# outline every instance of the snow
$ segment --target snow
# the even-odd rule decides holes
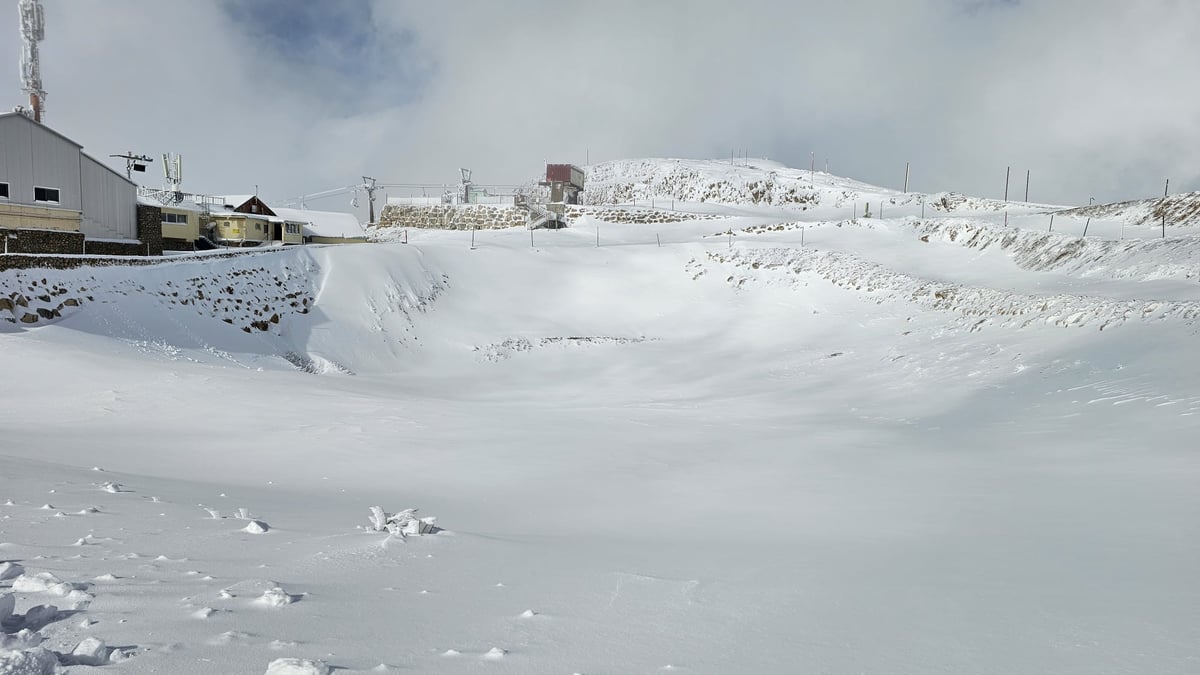
[[[963,198],[947,210],[913,195],[785,167],[680,162],[700,178],[688,179],[670,162],[637,160],[588,177],[639,200],[675,197],[677,211],[722,215],[722,220],[639,226],[603,222],[556,231],[490,231],[469,232],[410,230],[410,244],[285,249],[241,257],[194,257],[155,266],[0,272],[0,299],[18,292],[43,309],[79,297],[60,317],[28,326],[0,319],[5,425],[0,454],[0,565],[0,593],[12,594],[0,663],[37,663],[34,648],[66,657],[93,637],[123,673],[426,672],[430,673],[825,672],[1193,672],[1200,657],[1195,570],[1200,557],[1200,469],[1194,450],[1200,365],[1191,357],[1200,316],[1198,239],[1105,218],[1058,216],[1050,233],[1048,207]],[[450,528],[403,539],[387,531],[389,520],[416,505]],[[771,203],[738,195],[775,171]],[[860,217],[866,199],[884,199],[884,219]],[[818,198],[789,204],[783,196],[810,191]],[[263,535],[245,530],[252,520],[271,524]]]
[[[270,662],[266,671],[265,675],[328,675],[329,671],[328,667],[322,662],[303,659],[289,658],[280,658]]]
[[[273,210],[281,217],[291,222],[299,222],[304,223],[304,235],[309,236],[336,238],[365,238],[365,233],[356,216],[351,213],[320,211],[286,208],[274,208]]]

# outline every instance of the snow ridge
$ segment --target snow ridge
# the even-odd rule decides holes
[[[908,302],[939,310],[956,312],[971,321],[970,330],[977,330],[986,324],[1022,329],[1039,323],[1063,327],[1078,327],[1098,325],[1100,330],[1132,320],[1179,320],[1191,324],[1200,318],[1200,302],[1141,300],[1118,300],[1069,294],[1035,295],[1015,293],[1003,290],[932,281],[897,272],[848,254],[810,249],[759,248],[749,250],[707,254],[711,261],[738,269],[740,274],[729,276],[728,282],[741,289],[757,277],[763,268],[791,274],[790,283],[797,286],[807,285],[807,278],[815,276],[844,289],[863,293],[880,303],[885,301]]]

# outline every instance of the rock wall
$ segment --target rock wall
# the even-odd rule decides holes
[[[162,233],[162,213],[160,207],[139,204],[137,208],[137,235],[142,244],[141,248],[143,252],[138,254],[154,256],[161,256],[164,249],[164,243]]]
[[[463,206],[449,205],[388,205],[383,209],[376,229],[449,229],[453,230],[476,229],[500,229],[526,226],[528,217],[525,210],[512,206],[474,205]],[[569,225],[581,217],[588,216],[604,222],[626,224],[654,224],[717,219],[722,217],[711,214],[699,214],[659,209],[568,205],[565,214]]]
[[[604,222],[623,224],[653,224],[722,219],[722,216],[710,214],[697,214],[678,211],[641,208],[590,206],[567,206],[566,215],[569,224],[583,216],[588,216]]]
[[[113,256],[161,256],[163,251],[161,224],[161,211],[158,207],[138,206],[138,242],[124,242],[100,240],[86,240],[83,233],[75,231],[0,228],[0,269],[24,269],[40,266],[30,263],[29,258],[17,259],[2,254],[6,249],[8,254],[28,254],[73,256],[80,255]],[[79,266],[80,263],[66,264],[60,262],[52,265],[61,270],[67,266]],[[3,246],[7,238],[7,249]]]
[[[458,230],[481,229],[498,229],[525,226],[527,218],[526,212],[511,206],[479,205],[425,205],[421,206],[403,205],[389,205],[384,207],[379,219],[378,228],[446,229]]]
[[[147,246],[141,242],[125,242],[98,240],[86,240],[86,255],[109,256],[147,256]]]
[[[0,228],[0,269],[4,269],[4,250],[11,254],[22,253],[57,254],[69,255],[80,254],[84,251],[84,235],[79,232],[51,230],[5,229]],[[5,249],[3,238],[7,238],[7,249]]]

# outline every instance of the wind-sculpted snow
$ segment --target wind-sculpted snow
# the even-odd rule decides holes
[[[907,219],[902,224],[909,224],[921,238],[936,238],[970,248],[982,250],[995,246],[1007,252],[1024,269],[1061,271],[1081,276],[1133,280],[1180,279],[1196,279],[1200,274],[1200,239],[1142,239],[1112,240],[1095,237],[1089,238],[1005,227],[966,219],[919,220]]]
[[[960,315],[972,331],[987,325],[1022,328],[1040,324],[1067,327],[1097,326],[1100,330],[1130,321],[1176,320],[1191,323],[1200,318],[1200,302],[1141,300],[1120,301],[1106,298],[1064,294],[1036,295],[1016,293],[1000,289],[952,284],[922,279],[843,253],[813,249],[762,248],[708,254],[710,261],[735,267],[737,272],[728,276],[727,282],[743,289],[761,279],[765,270],[793,275],[790,283],[803,287],[814,276],[847,290],[859,292],[878,302],[906,302]]]
[[[1063,210],[1060,214],[1066,216],[1116,219],[1135,226],[1152,226],[1159,225],[1165,217],[1168,227],[1181,226],[1191,227],[1200,224],[1200,192],[1190,192],[1160,197],[1105,204],[1098,204]]]

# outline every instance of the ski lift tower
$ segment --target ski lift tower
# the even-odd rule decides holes
[[[29,110],[23,112],[38,123],[42,122],[46,95],[41,80],[38,44],[45,37],[43,8],[39,0],[19,0],[20,28],[23,46],[20,67],[23,89],[29,96]]]

